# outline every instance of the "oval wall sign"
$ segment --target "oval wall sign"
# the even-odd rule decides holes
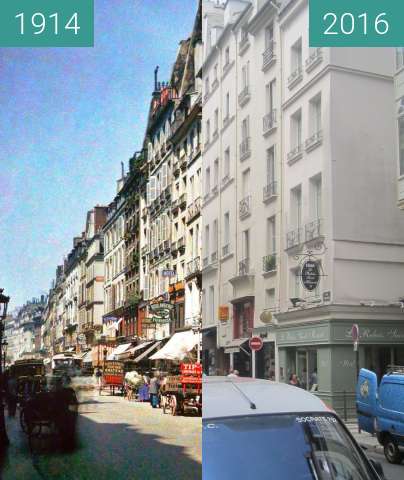
[[[308,260],[303,263],[301,275],[302,283],[305,289],[309,291],[312,291],[316,289],[319,283],[320,279],[320,271],[318,263],[312,260]]]

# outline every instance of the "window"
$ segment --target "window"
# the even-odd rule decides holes
[[[401,48],[396,48],[396,69],[399,70],[404,67],[404,48],[400,47]]]
[[[321,94],[317,94],[309,103],[310,119],[310,135],[317,134],[322,129],[321,112]]]
[[[214,69],[214,81],[217,81],[218,79],[218,64],[215,64]]]
[[[295,72],[299,70],[300,71],[302,67],[302,40],[301,38],[292,46],[291,51],[291,73]]]
[[[230,61],[230,48],[228,47],[226,47],[225,52],[225,58],[224,67],[227,67],[229,65]]]
[[[399,160],[400,176],[404,174],[404,115],[399,117],[398,121],[399,139]]]
[[[265,49],[272,49],[273,47],[274,33],[274,29],[273,22],[270,23],[270,24],[266,26],[265,31]]]
[[[224,246],[225,246],[229,245],[230,241],[230,213],[228,212],[227,211],[224,215],[224,235],[223,242]]]
[[[322,180],[321,175],[318,175],[310,180],[310,188],[311,192],[310,196],[311,198],[310,213],[313,220],[322,219]]]
[[[212,323],[215,321],[215,303],[214,286],[210,286],[209,289],[209,295],[210,311],[210,315]]]
[[[205,82],[205,95],[206,97],[209,93],[209,77],[206,77]]]
[[[219,125],[219,112],[217,108],[214,113],[214,134],[217,134]]]
[[[210,140],[210,120],[207,120],[206,125],[206,144],[209,144]]]
[[[273,185],[275,181],[275,157],[274,146],[267,150],[267,186]]]
[[[217,158],[214,162],[214,171],[213,182],[214,182],[213,186],[214,188],[218,186],[219,176],[219,159]]]
[[[265,308],[268,309],[273,309],[275,306],[275,289],[271,288],[273,289],[266,289],[265,294]]]
[[[275,79],[270,82],[270,83],[266,85],[266,101],[265,99],[266,105],[266,113],[268,114],[274,111],[275,107],[275,95],[276,81]]]
[[[208,167],[207,169],[206,167],[205,182],[205,195],[209,195],[210,191],[210,181],[211,183],[210,174],[210,167]]]
[[[291,215],[292,225],[297,228],[300,228],[302,224],[302,194],[301,185],[300,185],[291,190]]]
[[[225,98],[225,119],[227,119],[229,118],[230,106],[230,96],[229,92],[227,92]]]
[[[224,156],[224,177],[226,178],[230,176],[230,149],[229,147],[225,149]],[[403,135],[403,139],[404,141],[404,137]],[[404,128],[403,131],[404,133]]]
[[[241,133],[243,143],[245,141],[246,141],[249,136],[249,117],[247,117],[243,119],[241,127]]]
[[[208,224],[206,227],[205,225],[205,253],[204,257],[207,258],[209,257],[210,251],[210,244],[209,246],[210,240],[210,229]]]
[[[243,198],[246,198],[250,193],[250,169],[248,169],[244,171],[242,175],[242,192]]]
[[[267,219],[267,251],[268,255],[272,255],[276,254],[276,221],[275,216],[273,216]]]
[[[292,280],[291,287],[291,298],[300,298],[301,292],[301,283],[300,272],[300,268],[297,268],[292,270],[291,275]]]
[[[213,223],[213,232],[212,250],[212,254],[215,253],[217,253],[218,245],[218,221],[216,218]]]
[[[242,249],[243,257],[244,259],[248,259],[250,255],[250,241],[249,230],[245,230],[242,234]]]
[[[242,75],[241,81],[242,85],[242,90],[244,90],[248,88],[249,82],[249,62],[247,62],[246,65],[245,64],[242,68],[241,76]]]
[[[302,112],[300,108],[296,113],[292,115],[291,120],[291,144],[292,150],[297,149],[301,146],[302,142]]]

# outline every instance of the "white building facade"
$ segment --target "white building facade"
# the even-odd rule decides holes
[[[348,392],[348,402],[353,405],[356,366],[350,331],[354,323],[360,326],[359,364],[382,373],[390,363],[403,361],[402,312],[397,303],[401,296],[400,279],[403,272],[402,218],[394,207],[395,151],[395,126],[391,111],[394,100],[394,53],[392,49],[310,49],[308,42],[308,2],[304,0],[286,1],[280,9],[270,1],[229,1],[224,5],[206,1],[204,24],[205,59],[204,70],[203,168],[205,195],[203,211],[204,233],[204,329],[217,331],[216,344],[224,351],[223,367],[235,367],[244,374],[286,380],[294,371],[308,387],[313,373],[318,372],[318,394],[337,408],[342,408],[342,390]],[[301,266],[307,258],[316,261],[321,273],[319,285],[309,293],[302,285]],[[247,339],[254,335],[261,336],[265,347],[257,353],[250,352]],[[221,259],[217,264],[211,260],[217,245],[222,248]],[[221,192],[216,191],[215,168],[222,177]],[[231,181],[223,192],[223,179]],[[216,134],[216,117],[221,130]]]

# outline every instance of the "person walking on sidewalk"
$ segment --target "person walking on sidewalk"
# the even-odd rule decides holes
[[[102,373],[100,367],[97,367],[97,369],[95,373],[96,380],[98,389],[99,390],[99,394],[101,394],[102,382]]]
[[[153,408],[157,408],[158,404],[158,396],[160,387],[160,383],[157,376],[155,376],[151,379],[149,388],[150,402]]]

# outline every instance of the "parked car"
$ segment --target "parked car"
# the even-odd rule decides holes
[[[356,403],[359,427],[364,431],[377,435],[377,439],[384,448],[384,453],[387,460],[391,463],[397,464],[401,463],[404,458],[404,367],[393,367],[390,373],[383,376],[379,386],[377,376],[375,372],[361,368],[356,389]]]
[[[384,479],[383,471],[380,464],[368,459],[337,415],[326,406],[319,398],[308,392],[293,386],[264,380],[246,378],[214,377],[203,377],[204,402],[203,413],[203,480],[232,480],[242,478],[263,478],[273,480],[283,479],[288,480],[377,480]]]

